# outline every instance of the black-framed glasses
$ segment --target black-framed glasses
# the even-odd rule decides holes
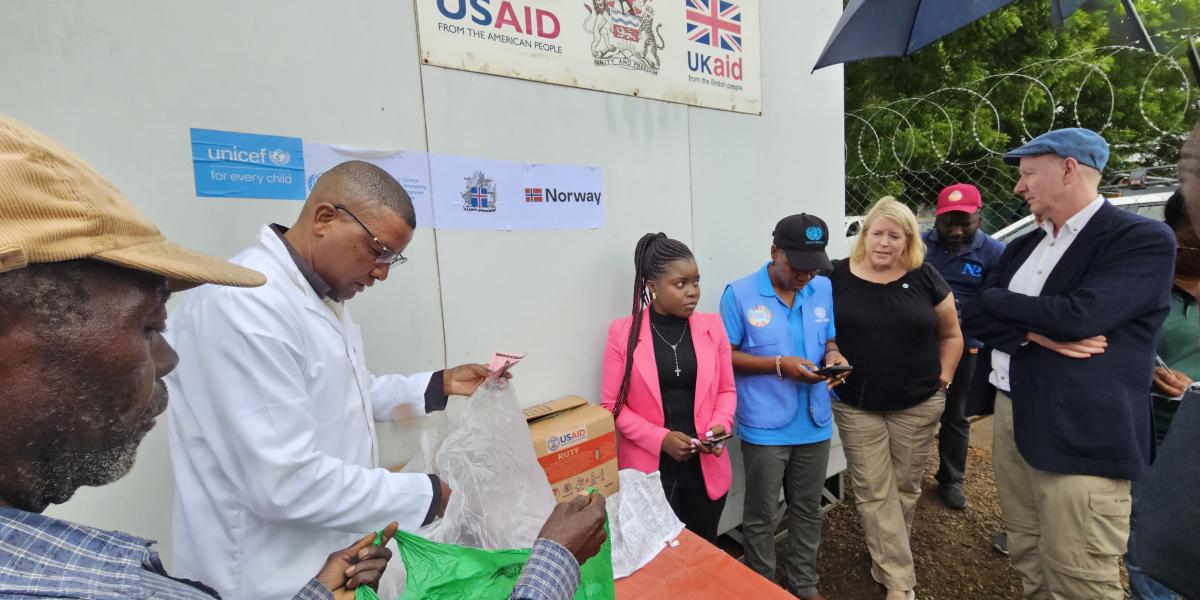
[[[380,241],[371,231],[354,213],[344,206],[339,204],[334,204],[335,209],[342,210],[352,218],[369,235],[371,240],[377,247],[373,248],[377,255],[375,262],[378,265],[386,265],[390,266],[398,264],[403,264],[408,260],[398,251],[392,250]]]

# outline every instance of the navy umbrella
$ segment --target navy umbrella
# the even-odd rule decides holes
[[[907,56],[970,23],[1012,2],[1014,0],[850,0],[813,70],[830,65],[883,56]],[[1051,0],[1051,16],[1056,26],[1088,0]]]

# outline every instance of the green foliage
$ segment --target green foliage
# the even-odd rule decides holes
[[[929,204],[941,186],[977,173],[986,197],[1014,204],[1012,170],[1000,162],[997,155],[1050,128],[1082,126],[1102,132],[1112,146],[1111,170],[1177,162],[1179,144],[1196,117],[1197,84],[1186,60],[1184,40],[1187,33],[1200,36],[1200,0],[1136,0],[1137,8],[1159,51],[1176,62],[1128,46],[1140,43],[1120,0],[1095,0],[1069,18],[1060,31],[1051,25],[1049,0],[1015,0],[1012,4],[907,57],[861,61],[845,65],[848,214],[860,214],[865,205],[887,192],[920,204]]]

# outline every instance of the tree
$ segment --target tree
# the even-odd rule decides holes
[[[879,195],[892,194],[918,206],[931,204],[939,188],[957,180],[969,180],[982,188],[986,198],[1001,200],[988,217],[994,227],[1010,220],[1021,208],[1011,192],[1014,173],[997,159],[999,154],[1048,129],[1078,125],[1100,131],[1111,143],[1110,171],[1154,164],[1175,164],[1182,139],[1196,115],[1197,83],[1188,69],[1183,42],[1187,33],[1200,34],[1200,0],[1139,0],[1136,5],[1160,52],[1176,62],[1128,46],[1137,42],[1120,0],[1095,0],[1069,18],[1060,31],[1051,26],[1048,0],[1018,0],[906,58],[875,59],[846,64],[847,213],[858,213]]]

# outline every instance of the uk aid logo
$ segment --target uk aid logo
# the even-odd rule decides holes
[[[723,0],[685,0],[686,38],[699,48],[687,50],[688,69],[699,76],[714,79],[719,87],[732,87],[740,89],[740,84],[731,83],[743,81],[742,43],[743,39],[742,23],[743,13],[740,5]]]

